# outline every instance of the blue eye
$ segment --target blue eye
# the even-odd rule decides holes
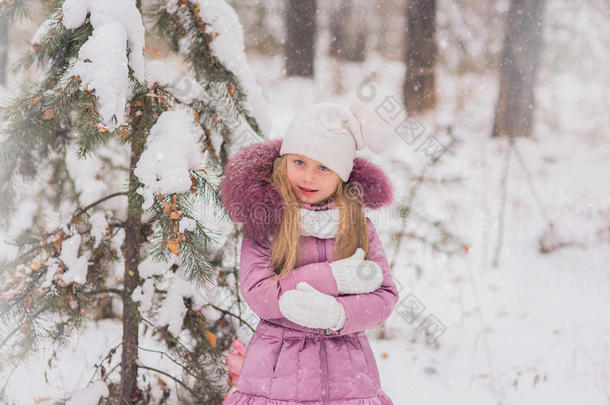
[[[323,168],[323,171],[327,171],[329,169],[324,166],[320,166],[320,168]]]
[[[298,159],[294,161],[296,162],[295,163],[299,164],[297,163],[299,162],[303,162],[304,163],[302,160]]]

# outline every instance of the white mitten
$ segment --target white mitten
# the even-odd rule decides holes
[[[319,291],[309,284],[305,282],[299,282],[294,289],[284,292],[279,299],[279,304],[280,312],[288,319],[300,325],[312,328],[320,328],[336,330],[342,328],[346,318],[345,311],[343,305],[332,296]]]
[[[364,260],[364,249],[358,248],[354,254],[347,258],[335,261],[330,263],[333,275],[336,281],[339,293],[349,294],[362,293],[368,293],[374,291],[380,287],[383,281],[383,273],[381,268],[376,262],[368,260]]]

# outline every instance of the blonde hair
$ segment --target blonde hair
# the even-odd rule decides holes
[[[280,280],[295,268],[301,226],[299,201],[293,191],[287,176],[287,165],[288,155],[283,155],[275,159],[271,178],[272,182],[280,193],[286,204],[282,220],[272,238],[270,261],[276,274],[274,280]],[[352,256],[359,246],[363,249],[367,259],[369,248],[367,220],[363,210],[362,196],[359,189],[349,182],[340,181],[335,191],[330,197],[335,203],[335,207],[339,209],[339,224],[335,244],[333,261]]]

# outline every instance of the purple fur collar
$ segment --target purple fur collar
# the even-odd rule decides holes
[[[282,140],[277,139],[247,146],[235,154],[226,165],[219,187],[221,201],[230,218],[237,223],[242,223],[244,234],[260,244],[265,245],[281,221],[285,204],[282,197],[270,180],[274,160],[278,157]],[[353,168],[348,181],[357,186],[362,193],[364,206],[370,209],[376,209],[391,204],[393,200],[393,188],[389,179],[380,167],[361,157],[355,157]],[[327,207],[328,203],[321,206]]]

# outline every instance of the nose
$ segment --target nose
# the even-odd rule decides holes
[[[310,167],[305,170],[305,174],[303,176],[303,182],[307,184],[313,183],[315,177],[314,174],[314,170]]]

